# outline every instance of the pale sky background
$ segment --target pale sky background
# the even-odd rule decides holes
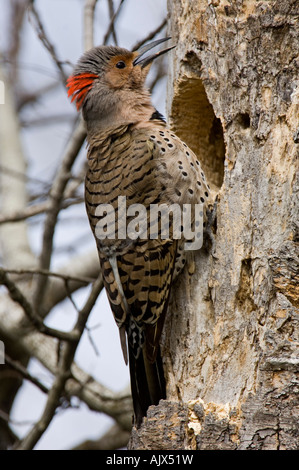
[[[96,327],[92,332],[92,337],[99,351],[98,357],[85,333],[75,359],[79,365],[105,385],[115,390],[122,390],[129,382],[129,372],[124,363],[120,348],[118,331],[105,295],[102,294],[96,305],[88,322],[89,328]],[[75,63],[83,51],[83,0],[36,0],[35,5],[41,16],[45,29],[57,52],[60,59]],[[74,121],[63,122],[58,120],[54,125],[39,125],[23,128],[22,139],[30,176],[48,182],[59,164]],[[73,402],[79,408],[60,411],[35,449],[68,449],[84,440],[98,438],[113,422],[109,417],[92,412],[83,404]],[[117,34],[120,46],[130,49],[137,42],[158,26],[166,14],[166,0],[126,0],[120,17],[117,23]],[[58,80],[57,71],[48,53],[43,47],[31,25],[26,21],[23,33],[20,61],[21,65],[22,86],[28,91],[39,89]],[[84,207],[73,206],[64,213],[55,236],[56,250],[52,269],[62,264],[73,252],[66,253],[61,249],[68,244],[84,251],[94,246],[94,241],[90,231]],[[28,432],[31,423],[40,417],[46,398],[35,386],[25,382],[14,405],[12,417],[17,424],[12,427],[20,437]],[[61,85],[22,114],[22,119],[40,121],[44,116],[61,115],[76,115],[74,106],[69,103],[65,88]],[[63,305],[56,308],[47,320],[47,324],[63,329],[69,329],[75,321],[76,313],[70,302],[66,301]],[[98,0],[95,18],[95,44],[100,45],[108,24],[107,0]],[[5,48],[7,37],[7,16],[9,0],[0,0],[0,49]],[[160,112],[165,113],[165,100],[166,78],[159,85],[153,97],[154,104]],[[30,365],[30,371],[47,385],[51,384],[51,375],[34,360]],[[33,250],[38,253],[41,245],[41,233],[37,223],[30,223],[30,238]],[[87,297],[88,292],[84,289],[74,295],[75,301],[79,307]],[[35,183],[30,184],[35,193],[42,189]],[[85,157],[84,148],[76,165]],[[163,37],[164,32],[158,37]]]

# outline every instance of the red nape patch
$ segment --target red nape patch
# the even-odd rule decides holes
[[[85,74],[74,75],[69,77],[66,83],[68,90],[68,97],[72,96],[71,102],[76,101],[76,105],[78,112],[81,107],[88,91],[92,88],[94,79],[98,77],[96,74],[84,73]]]

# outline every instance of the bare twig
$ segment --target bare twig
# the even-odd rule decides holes
[[[23,90],[18,94],[17,99],[17,111],[20,112],[23,108],[29,104],[32,104],[38,102],[41,98],[42,97],[44,98],[46,94],[52,91],[57,88],[60,84],[61,83],[57,80],[54,82],[52,82],[33,92],[32,90],[28,91]],[[24,126],[23,122],[20,124]],[[20,64],[17,65],[20,67]]]
[[[114,8],[113,0],[108,0],[108,4],[110,20],[111,21],[114,16],[115,13]],[[116,46],[118,45],[118,42],[114,25],[114,23],[113,21],[111,33],[113,38],[113,40]]]
[[[54,277],[62,279],[66,282],[70,282],[71,281],[84,284],[84,285],[88,285],[96,280],[94,278],[84,277],[79,277],[68,275],[62,273],[47,271],[49,270],[29,269],[10,269],[0,268],[8,274],[13,274],[22,276],[30,274],[31,275],[41,275],[50,277]]]
[[[0,105],[0,139],[1,143],[0,152],[0,166],[11,172],[18,170],[19,174],[25,175],[26,171],[26,165],[19,133],[18,118],[14,105],[14,101],[12,91],[3,69],[0,61],[0,79],[5,85],[5,104]],[[36,260],[31,250],[28,238],[27,227],[25,223],[21,222],[16,226],[8,225],[2,228],[0,233],[1,239],[2,253],[6,264],[11,267],[15,266],[32,267],[36,264]],[[25,178],[19,178],[14,180],[13,185],[10,174],[1,172],[0,177],[1,203],[1,212],[4,217],[13,211],[22,211],[26,206],[26,202],[28,198]]]
[[[151,32],[144,38],[133,46],[132,50],[135,51],[142,47],[145,43],[153,39],[156,35],[160,33],[166,25],[167,23],[167,18],[165,18],[157,28]]]
[[[104,45],[107,44],[107,43],[112,32],[114,28],[115,24],[116,21],[120,13],[125,0],[120,0],[120,1],[119,5],[111,19],[106,32],[104,36],[103,43]]]
[[[20,305],[25,313],[27,317],[30,321],[41,333],[57,338],[61,340],[73,341],[77,339],[77,335],[72,332],[65,332],[49,327],[44,324],[42,320],[34,310],[32,306],[24,295],[14,282],[9,278],[4,270],[0,267],[0,285],[4,285],[7,289],[12,300]]]
[[[19,444],[17,447],[18,450],[28,450],[33,448],[47,428],[52,420],[56,410],[60,403],[61,397],[63,396],[67,380],[71,377],[71,368],[76,350],[82,335],[89,315],[94,305],[102,287],[101,280],[97,280],[94,284],[89,297],[84,307],[79,313],[77,322],[72,332],[77,337],[77,341],[64,343],[59,366],[53,385],[48,395],[48,399],[44,410],[40,420],[36,423],[28,434]]]
[[[52,78],[57,81],[56,82],[60,80],[60,75],[58,76],[56,71],[54,71],[51,67],[47,66],[39,65],[35,63],[33,63],[23,62],[19,60],[18,62],[18,66],[21,71],[26,70],[33,71],[39,74],[43,75],[48,78]],[[63,66],[68,66],[72,68],[75,65],[71,61],[65,60],[64,61],[60,61]],[[0,55],[0,61],[4,64],[12,64],[11,60],[4,58]]]
[[[91,410],[104,413],[116,420],[122,428],[131,430],[132,406],[131,397],[129,387],[120,392],[116,392],[109,389],[97,381],[74,363],[72,367],[72,378],[66,382],[66,392],[68,398],[75,396],[85,403]],[[11,298],[6,295],[2,295],[0,305],[0,314],[1,334],[13,342],[17,342],[19,347],[24,353],[34,357],[46,368],[54,375],[57,371],[57,341],[53,338],[43,335],[38,330],[30,331],[21,325],[21,321],[24,316],[23,309],[18,305],[13,305]]]
[[[11,214],[3,216],[0,216],[0,225],[10,223],[22,221],[37,215],[48,212],[52,207],[51,201],[47,200],[38,204],[27,207],[24,210],[15,212]],[[81,197],[76,198],[78,199],[68,201],[64,201],[61,205],[61,209],[65,209],[71,206],[76,204],[80,204],[84,202],[84,199]]]
[[[78,255],[70,259],[67,264],[62,267],[58,272],[67,275],[75,276],[80,279],[97,278],[100,274],[100,269],[98,255],[95,249],[92,251]],[[51,309],[60,302],[64,300],[66,296],[64,280],[58,277],[50,277],[45,297],[40,313],[43,318]],[[82,283],[80,282],[68,280],[68,286],[69,292],[73,293],[80,288],[82,288]]]
[[[151,93],[153,93],[154,89],[161,79],[165,77],[166,73],[164,62],[165,61],[161,60],[156,64],[155,73],[155,74],[153,78],[148,86]]]
[[[83,122],[80,120],[79,124],[75,130],[68,145],[61,165],[52,187],[50,194],[52,207],[48,211],[44,227],[42,252],[40,256],[39,265],[39,269],[49,269],[52,255],[54,234],[58,216],[61,208],[64,196],[64,192],[71,175],[70,171],[75,160],[81,148],[86,136],[86,131]],[[38,310],[38,308],[41,304],[43,299],[47,283],[47,278],[43,276],[39,276],[37,283],[34,304],[35,309]]]
[[[23,128],[27,127],[40,126],[48,126],[52,124],[56,126],[58,122],[70,122],[74,121],[74,115],[70,113],[60,113],[58,114],[53,114],[28,120],[28,119],[21,120],[20,124]]]
[[[0,225],[9,223],[22,221],[31,217],[47,212],[52,209],[52,202],[48,198],[47,200],[34,205],[29,206],[20,211],[11,212],[4,215],[0,215]],[[81,169],[77,175],[72,175],[64,194],[64,199],[61,205],[61,209],[65,209],[73,205],[82,203],[85,200],[81,197],[76,195],[76,192],[84,180],[86,172],[87,161],[84,161]],[[44,192],[39,196],[44,197],[48,192],[52,185],[51,183],[47,183],[36,178],[30,178],[21,172],[0,166],[0,173],[4,172],[17,179],[24,181],[29,181],[44,186]],[[32,199],[39,197],[35,195]]]
[[[88,338],[96,356],[99,357],[100,355],[99,350],[95,342],[92,337],[92,330],[98,327],[100,325],[95,326],[91,328],[86,325],[86,329]]]
[[[6,354],[5,355],[5,362],[11,367],[15,370],[24,378],[39,388],[42,392],[47,394],[50,390],[44,385],[35,377],[30,374],[26,368],[19,362],[12,359]]]
[[[122,429],[118,424],[114,424],[103,436],[97,440],[89,440],[84,442],[72,449],[73,450],[114,450],[126,447],[130,437],[130,431]]]
[[[59,60],[54,46],[50,41],[46,33],[38,12],[37,11],[32,0],[29,8],[29,12],[31,12],[31,16],[29,13],[29,19],[39,38],[44,46],[50,54],[53,60],[56,65],[60,75],[62,82],[65,83],[67,76],[64,71],[63,66],[62,67],[63,62]]]
[[[39,185],[43,185],[45,189],[46,190],[50,189],[51,185],[50,183],[40,179],[28,176],[24,172],[11,167],[6,165],[0,164],[0,174],[2,173],[11,177],[19,181],[26,182],[31,182]]]
[[[10,418],[10,415],[2,410],[0,410],[0,418],[4,421],[10,424],[17,426],[25,426],[32,425],[33,423],[33,421],[24,420],[20,421],[15,420]]]
[[[96,4],[97,4],[97,0],[85,0],[84,11],[84,49],[87,50],[93,47],[94,45],[94,16]]]
[[[65,279],[64,282],[66,294],[68,298],[73,306],[76,312],[79,314],[79,308],[78,308],[76,303],[73,298],[72,295],[71,289],[69,287],[69,281]]]

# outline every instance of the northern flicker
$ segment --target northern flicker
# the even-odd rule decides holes
[[[175,205],[185,211],[188,205],[202,204],[204,224],[206,219],[206,208],[210,198],[208,185],[196,155],[167,126],[164,119],[152,104],[150,94],[145,85],[146,76],[154,59],[168,51],[171,47],[149,56],[151,49],[169,38],[155,41],[136,52],[113,46],[100,46],[87,51],[80,59],[67,83],[69,95],[83,114],[87,130],[88,154],[88,168],[85,187],[85,198],[88,217],[96,242],[105,286],[110,305],[120,332],[121,344],[126,364],[129,360],[132,395],[136,426],[140,425],[150,405],[157,405],[160,399],[166,398],[165,382],[159,344],[172,283],[184,265],[186,250],[184,230],[172,216],[169,233],[163,238],[161,216],[155,226],[149,215],[150,209],[157,205]],[[145,230],[129,236],[128,229],[131,221],[134,225],[134,211],[141,206],[146,209]],[[130,206],[132,210],[123,227],[120,222],[124,207],[120,208],[120,200],[125,201],[127,213]],[[97,230],[103,219],[112,221],[107,224],[106,237],[101,236]],[[181,238],[173,236],[174,231],[182,231]],[[192,218],[193,230],[195,225],[195,217],[193,213]],[[152,228],[156,236],[148,234]],[[126,234],[118,237],[120,231]],[[104,207],[105,211],[98,210]]]

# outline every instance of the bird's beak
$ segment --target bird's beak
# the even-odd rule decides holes
[[[145,56],[146,53],[158,45],[162,43],[171,39],[171,37],[167,37],[162,39],[156,40],[142,47],[138,50],[138,56],[134,59],[133,64],[134,66],[139,65],[143,68],[150,64],[153,60],[162,55],[166,53],[175,47],[174,45],[170,47],[153,54],[149,56]]]

